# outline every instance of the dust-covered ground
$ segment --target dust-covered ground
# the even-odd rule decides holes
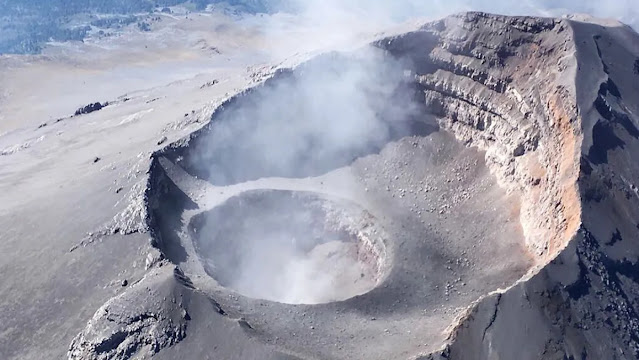
[[[229,18],[223,14],[162,14],[151,32],[135,32],[73,44],[54,44],[41,55],[0,57],[0,194],[0,249],[3,280],[0,284],[0,359],[126,359],[139,357],[253,359],[374,359],[431,357],[486,358],[519,350],[533,331],[534,344],[521,353],[531,359],[539,350],[572,356],[582,351],[609,351],[562,335],[588,325],[569,320],[593,304],[614,312],[587,289],[600,285],[622,303],[616,315],[622,329],[633,329],[632,305],[620,278],[607,276],[599,285],[597,274],[628,272],[633,263],[610,263],[593,245],[605,228],[582,225],[580,182],[591,207],[597,207],[613,180],[599,183],[599,167],[625,162],[622,150],[637,137],[630,105],[620,101],[635,88],[618,74],[632,74],[636,52],[612,44],[636,37],[620,24],[583,18],[561,19],[507,17],[476,13],[461,14],[430,23],[409,23],[379,34],[366,27],[352,36],[327,37],[291,16]],[[625,55],[622,65],[604,59],[602,35],[610,48]],[[628,334],[601,320],[596,335]],[[635,227],[619,226],[608,247],[619,243]],[[520,312],[535,328],[521,327],[510,313]],[[613,77],[596,94],[591,83],[607,76]],[[582,137],[591,151],[580,162]],[[630,136],[600,138],[625,128]],[[597,123],[595,110],[609,122]],[[632,182],[622,175],[617,186]],[[508,332],[520,342],[506,342]],[[583,119],[577,108],[590,111]]]

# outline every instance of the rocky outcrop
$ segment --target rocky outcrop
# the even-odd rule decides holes
[[[187,324],[190,319],[188,312],[185,307],[187,306],[183,288],[172,286],[172,282],[180,280],[178,275],[175,280],[169,266],[162,268],[156,268],[129,291],[111,299],[98,310],[82,332],[76,336],[70,346],[68,354],[68,359],[89,359],[94,360],[117,359],[129,359],[135,356],[146,355],[150,356],[169,346],[181,341],[186,335]],[[171,301],[159,301],[168,297],[172,299]]]

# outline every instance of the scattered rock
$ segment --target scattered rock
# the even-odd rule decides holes
[[[243,318],[239,318],[237,321],[241,328],[245,329],[246,330],[253,330],[253,327]]]
[[[210,81],[204,84],[199,88],[202,89],[206,88],[211,87],[219,83],[219,80],[215,79],[215,80]]]
[[[78,116],[80,115],[87,114],[100,110],[105,107],[109,105],[108,101],[103,104],[99,102],[94,102],[96,103],[89,104],[76,110],[74,114],[74,116]]]

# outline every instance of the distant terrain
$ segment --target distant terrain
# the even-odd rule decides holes
[[[155,13],[174,11],[170,7],[177,7],[182,11],[204,11],[209,5],[224,6],[230,11],[254,13],[267,13],[273,11],[276,5],[282,3],[277,1],[255,0],[222,1],[218,0],[191,0],[186,2],[182,0],[46,0],[0,0],[0,54],[35,54],[40,52],[46,42],[81,41],[91,34],[103,36],[127,26],[135,26],[144,31],[149,30],[149,18]]]
[[[124,29],[152,30],[153,20],[158,14],[174,12],[181,15],[197,12],[216,13],[226,13],[238,16],[245,14],[271,14],[279,12],[308,15],[313,20],[323,22],[335,22],[351,25],[357,19],[381,26],[387,19],[400,24],[416,16],[423,16],[433,19],[457,12],[463,12],[471,9],[493,13],[513,15],[561,16],[570,13],[583,13],[602,18],[613,18],[618,19],[636,29],[639,22],[639,14],[632,0],[622,0],[607,2],[592,0],[541,0],[518,2],[503,0],[403,0],[399,1],[379,0],[175,0],[0,0],[0,54],[39,54],[46,44],[52,42],[83,41],[90,37],[100,38],[120,33]],[[328,31],[335,31],[335,27],[329,26]]]

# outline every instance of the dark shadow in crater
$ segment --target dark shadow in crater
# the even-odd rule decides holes
[[[155,158],[152,163],[150,171],[150,183],[146,193],[149,200],[148,209],[148,224],[152,235],[153,245],[159,249],[173,263],[178,264],[185,261],[187,257],[186,251],[181,244],[180,232],[184,225],[182,219],[182,214],[184,210],[192,210],[198,208],[197,204],[190,199],[169,177],[157,158]]]
[[[593,164],[598,165],[608,163],[608,152],[615,149],[624,147],[626,143],[616,135],[613,127],[610,123],[600,120],[593,126],[592,137],[593,142],[588,152],[588,158]]]

